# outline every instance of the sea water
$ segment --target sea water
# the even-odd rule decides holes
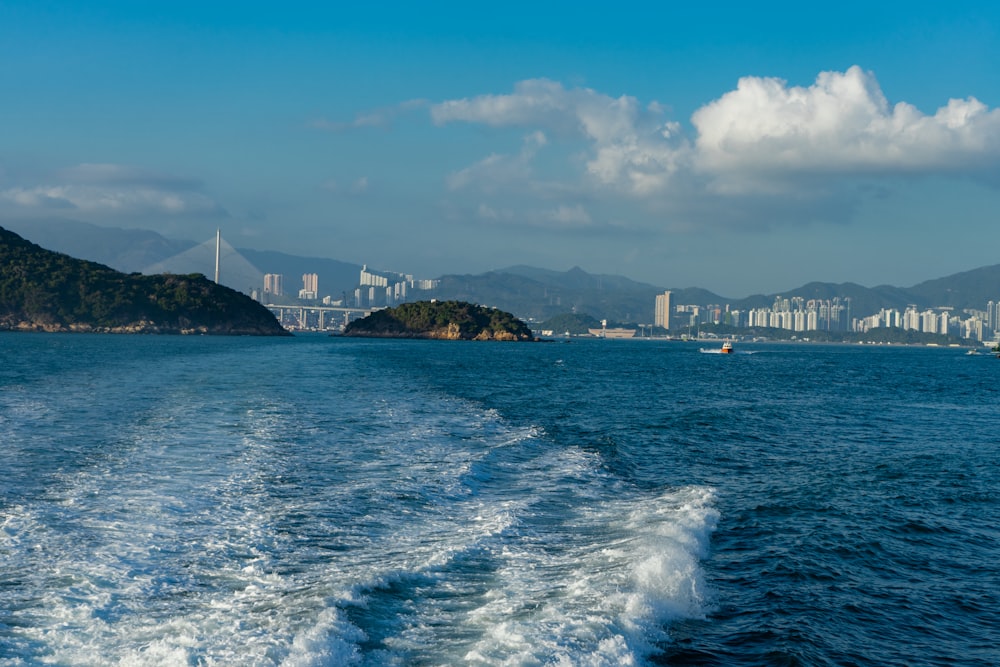
[[[783,345],[740,346],[734,355],[700,354],[696,344],[648,340],[604,340],[525,344],[360,340],[305,335],[290,339],[5,334],[0,343],[0,665],[997,665],[1000,657],[1000,360],[944,348]]]

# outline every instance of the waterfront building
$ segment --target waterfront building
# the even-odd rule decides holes
[[[667,291],[656,296],[655,305],[654,325],[669,330],[670,326],[671,302],[671,291]]]
[[[941,335],[952,335],[976,341],[1000,340],[1000,300],[987,302],[984,310],[968,308],[957,314],[953,307],[941,306],[921,310],[910,304],[903,312],[894,308],[883,308],[877,313],[858,318],[851,317],[851,299],[846,297],[807,300],[795,296],[788,298],[776,297],[771,307],[753,308],[742,312],[730,309],[729,305],[715,305],[675,304],[674,309],[678,318],[684,315],[685,326],[694,327],[701,323],[721,323],[740,328],[764,327],[799,332],[822,330],[837,331],[849,331],[863,333],[880,328],[897,328]]]

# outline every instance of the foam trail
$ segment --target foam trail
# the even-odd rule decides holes
[[[558,542],[535,544],[529,535],[504,551],[498,587],[490,592],[490,602],[470,615],[469,624],[482,628],[483,635],[462,657],[471,664],[539,664],[543,663],[605,665],[634,664],[654,650],[654,643],[663,639],[661,626],[675,619],[703,616],[706,592],[699,564],[718,518],[710,488],[690,487],[656,497],[611,501],[584,512],[565,527]]]
[[[137,410],[122,408],[106,417],[123,396],[96,392],[108,405],[73,398],[73,410],[92,411],[86,442],[66,442],[79,417],[30,442],[30,411],[0,426],[26,446],[20,460],[31,462],[36,451],[72,450],[34,484],[21,486],[17,502],[0,508],[0,607],[15,610],[0,626],[0,667],[28,664],[305,666],[309,665],[528,664],[616,665],[642,662],[672,618],[701,615],[705,596],[699,563],[716,519],[711,490],[695,486],[657,494],[632,488],[606,469],[599,453],[555,442],[538,426],[508,424],[500,414],[463,399],[415,390],[402,392],[395,378],[374,373],[363,391],[336,394],[336,404],[285,403],[277,393],[229,377],[219,393],[196,390],[180,368],[173,395],[148,386]],[[64,404],[54,403],[53,420],[66,412]]]

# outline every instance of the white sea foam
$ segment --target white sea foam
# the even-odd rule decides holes
[[[649,498],[639,496],[613,500],[586,509],[562,528],[558,538],[534,539],[529,534],[505,548],[497,586],[488,596],[489,602],[469,615],[468,623],[482,628],[482,635],[462,658],[473,664],[541,664],[554,659],[558,664],[620,665],[636,663],[653,650],[653,643],[664,639],[661,628],[671,620],[703,616],[707,596],[699,563],[717,519],[710,489],[691,487]]]
[[[671,618],[701,615],[705,596],[698,563],[714,524],[711,491],[694,487],[657,494],[622,488],[594,452],[552,442],[541,428],[506,423],[501,414],[458,399],[414,392],[390,401],[383,396],[396,385],[375,385],[366,395],[338,397],[333,417],[314,407],[287,404],[266,391],[223,392],[217,400],[181,381],[135,415],[95,429],[102,446],[47,477],[44,492],[2,511],[0,551],[4,558],[0,606],[16,610],[17,622],[0,631],[0,666],[37,663],[115,665],[318,665],[505,664],[617,665],[641,662]],[[25,429],[27,414],[4,427]]]

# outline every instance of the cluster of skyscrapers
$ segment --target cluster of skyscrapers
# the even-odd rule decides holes
[[[719,305],[675,305],[672,310],[670,291],[656,296],[654,324],[670,331],[671,326],[687,328],[708,322],[741,328],[762,327],[781,329],[798,332],[819,331],[835,331],[866,332],[878,328],[893,328],[953,336],[979,341],[995,340],[1000,333],[1000,301],[988,301],[985,310],[969,309],[958,312],[949,307],[919,309],[912,305],[901,311],[897,309],[882,309],[879,313],[864,317],[852,317],[850,298],[816,299],[776,297],[771,307],[757,308],[742,311]]]
[[[298,293],[298,298],[304,300],[314,300],[318,298],[318,274],[314,273],[302,274],[302,280],[303,286]],[[268,296],[281,296],[284,294],[282,274],[264,274],[264,294],[266,302]]]
[[[359,308],[371,308],[396,305],[407,301],[410,294],[415,291],[434,289],[439,284],[439,280],[419,280],[410,275],[398,273],[374,271],[365,266],[361,268],[358,286],[350,298],[335,299],[329,296],[323,297],[322,302],[325,305]],[[317,273],[307,273],[302,275],[302,288],[298,292],[298,299],[305,301],[315,301],[319,299],[319,281]],[[283,274],[264,274],[263,302],[268,303],[271,297],[284,295]]]

